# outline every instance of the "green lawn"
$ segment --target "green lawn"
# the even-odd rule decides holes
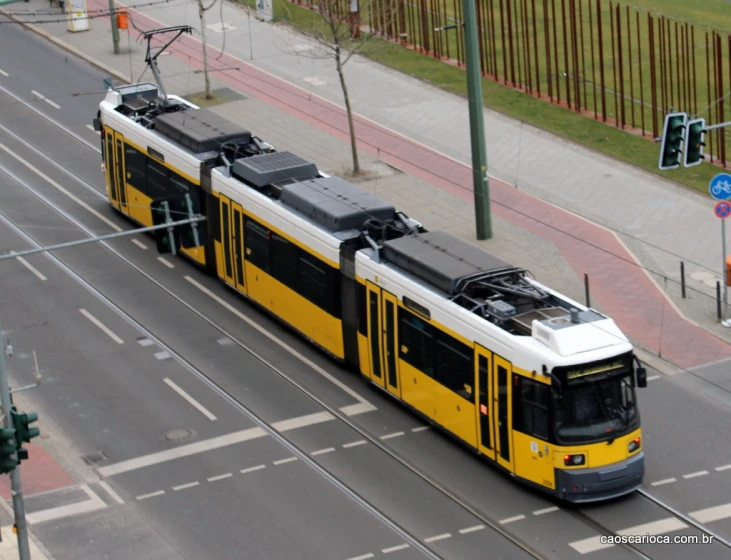
[[[667,172],[657,171],[659,145],[577,113],[525,94],[489,79],[483,79],[484,102],[486,106],[603,153],[703,192],[707,192],[708,180],[721,171],[717,166],[706,164],[688,169],[682,168]],[[466,76],[464,70],[381,39],[372,38],[361,52],[376,61],[460,95],[466,96]],[[319,18],[311,11],[283,0],[274,0],[274,13],[275,19],[287,22],[304,31],[312,30]],[[731,13],[731,5],[721,0],[708,0],[708,4],[726,5],[726,12]],[[654,5],[680,4],[680,2],[655,0]],[[614,112],[614,100],[608,98],[607,103]],[[633,2],[637,4],[653,4],[650,0]],[[253,0],[238,0],[245,4],[253,5]],[[710,18],[710,8],[705,8]],[[728,19],[731,27],[731,15]]]

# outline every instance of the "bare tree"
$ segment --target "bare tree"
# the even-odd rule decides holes
[[[314,38],[319,43],[321,55],[302,52],[298,53],[307,56],[321,58],[330,58],[334,60],[344,98],[348,122],[353,164],[353,174],[358,175],[361,171],[358,155],[354,127],[352,107],[344,72],[344,67],[353,56],[361,50],[372,36],[369,32],[361,34],[359,24],[359,14],[374,6],[363,6],[373,0],[319,0],[317,6],[313,8],[314,13],[318,16],[313,24],[302,28],[295,26],[298,30]],[[388,0],[380,4],[391,4]],[[388,9],[389,15],[394,12]]]
[[[201,37],[203,52],[203,58],[205,89],[205,99],[209,100],[213,99],[209,76],[206,32],[205,21],[205,12],[212,8],[218,0],[212,0],[208,6],[204,6],[203,0],[197,0],[199,17],[201,26]]]

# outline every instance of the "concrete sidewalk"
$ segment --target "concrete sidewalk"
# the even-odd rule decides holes
[[[677,278],[680,258],[686,260],[686,272],[701,279],[688,287],[711,291],[703,282],[720,275],[720,242],[710,201],[674,185],[487,110],[489,168],[512,185],[492,180],[495,239],[482,243],[486,249],[533,272],[538,279],[583,302],[583,272],[590,273],[593,305],[613,316],[634,342],[684,368],[731,357],[731,347],[716,336],[731,340],[731,334],[714,322],[715,301],[692,291],[692,299],[680,300],[678,287],[666,279]],[[366,60],[355,58],[346,68],[357,117],[356,131],[366,166],[379,172],[363,184],[433,228],[447,229],[474,242],[467,101]],[[342,173],[348,166],[347,125],[338,104],[342,96],[330,61],[304,57],[314,53],[312,42],[286,28],[258,22],[237,5],[223,5],[224,35],[216,13],[209,12],[208,38],[211,45],[225,46],[225,53],[213,52],[214,87],[228,86],[249,94],[249,99],[220,106],[215,109],[240,122],[281,149],[289,149],[314,161],[328,173]],[[108,19],[92,19],[90,32],[70,33],[65,22],[36,24],[33,29],[89,58],[115,75],[138,80],[144,66],[144,46],[122,34],[122,54],[113,55]],[[159,58],[168,91],[183,94],[202,90],[200,45],[195,38],[185,37],[170,47],[171,56]],[[186,23],[197,29],[199,25],[194,3],[146,8],[134,13],[133,22],[141,29]],[[555,207],[565,208],[623,233],[618,236]],[[43,0],[34,0],[21,6],[47,13],[49,7]],[[681,311],[715,334],[710,337],[677,313]],[[101,0],[89,0],[89,10],[106,10],[109,5]],[[680,310],[662,296],[651,279],[660,282]],[[635,265],[634,256],[658,275],[646,274]],[[55,18],[38,14],[24,19],[47,21]],[[527,193],[551,203],[545,204]],[[254,47],[253,62],[249,45]]]

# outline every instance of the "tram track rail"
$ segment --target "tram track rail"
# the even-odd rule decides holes
[[[101,245],[123,263],[152,283],[188,310],[249,354],[297,390],[410,472],[471,515],[478,521],[536,560],[545,560],[549,558],[484,514],[389,447],[355,423],[337,408],[328,404],[220,324],[165,286],[152,275],[125,256],[108,241],[99,241]],[[47,257],[123,319],[157,344],[194,375],[314,469],[401,535],[408,542],[432,558],[440,558],[436,552],[358,494],[324,467],[233,396],[183,356],[164,342],[162,338],[149,330],[56,256],[46,252]],[[89,192],[106,201],[106,194],[100,191],[71,171],[65,168],[1,123],[1,130]],[[11,170],[0,164],[0,170],[36,198],[86,235],[92,237],[98,235],[68,212],[56,206],[43,194],[26,184]],[[10,92],[0,85],[0,91],[10,96],[96,153],[102,152],[90,143]],[[40,248],[40,243],[4,214],[0,213],[0,221],[36,248]]]

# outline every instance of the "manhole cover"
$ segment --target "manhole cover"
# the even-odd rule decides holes
[[[176,442],[184,440],[189,438],[193,436],[196,432],[191,429],[173,429],[164,434],[161,439],[167,441],[172,441]]]
[[[91,453],[81,456],[82,460],[88,465],[92,465],[105,460],[109,458],[102,450],[97,452]]]

